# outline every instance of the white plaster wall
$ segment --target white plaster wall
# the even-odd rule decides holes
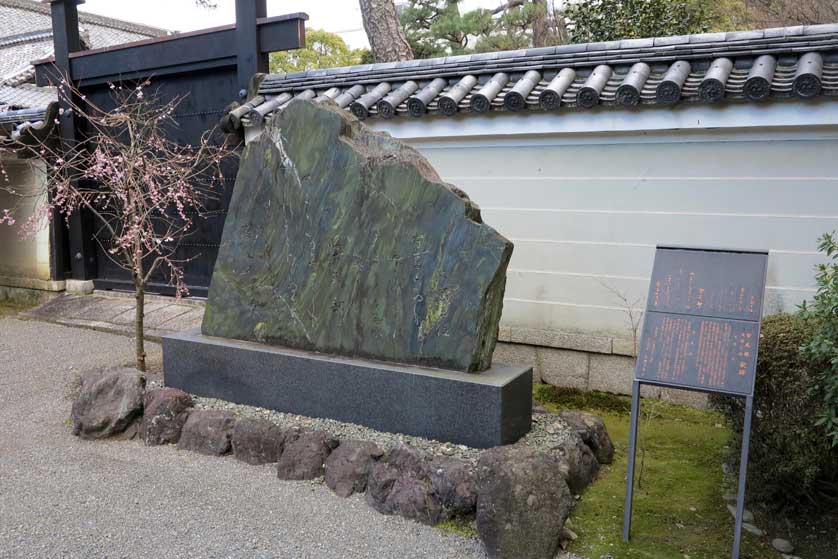
[[[32,196],[42,192],[43,188],[44,175],[37,163],[5,158],[1,163],[8,176],[8,182],[0,176],[0,187],[0,211],[9,208],[16,208],[18,224],[14,226],[0,225],[0,285],[39,288],[46,286],[50,279],[50,252],[49,225],[45,222],[33,237],[21,238],[18,225],[28,218],[42,198]],[[4,188],[11,188],[23,196],[11,195]]]
[[[515,250],[509,271],[501,334],[502,340],[607,353],[630,353],[629,322],[616,290],[643,308],[656,244],[671,244],[770,249],[766,312],[791,311],[814,292],[814,266],[823,260],[816,250],[817,236],[838,228],[838,101],[813,103],[739,104],[718,109],[711,107],[527,114],[371,121],[374,127],[409,141],[428,157],[444,179],[464,189],[482,208],[484,220],[514,242]]]

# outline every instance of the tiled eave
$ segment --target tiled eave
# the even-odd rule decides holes
[[[223,123],[228,130],[257,125],[294,98],[331,100],[361,118],[424,117],[438,114],[448,116],[463,112],[475,115],[496,111],[551,110],[566,107],[587,109],[599,106],[667,105],[694,101],[713,103],[728,100],[758,101],[769,98],[808,98],[838,95],[838,23],[752,31],[627,40],[490,53],[269,75],[262,80],[257,96],[230,113]]]
[[[58,116],[58,102],[52,102],[48,106],[28,109],[0,111],[0,146],[15,151],[25,156],[32,155],[26,147],[32,147],[57,138],[57,129],[56,120]]]

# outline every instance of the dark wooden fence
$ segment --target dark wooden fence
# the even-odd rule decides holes
[[[36,75],[39,86],[54,83],[59,73],[68,76],[86,98],[104,108],[112,104],[110,84],[148,80],[162,100],[184,97],[175,116],[178,126],[171,131],[171,138],[180,143],[191,144],[217,125],[227,105],[245,96],[249,81],[255,73],[268,71],[268,52],[299,48],[305,44],[305,13],[266,18],[265,0],[236,0],[237,24],[153,39],[102,49],[81,51],[76,0],[52,0],[52,10],[56,57],[36,64]],[[128,289],[131,285],[130,275],[112,262],[93,239],[96,225],[90,217],[82,213],[72,217],[68,229],[56,221],[53,236],[53,256],[57,279],[65,279],[65,273],[74,279],[93,280],[97,289]],[[197,220],[197,230],[181,246],[178,257],[188,261],[185,271],[187,283],[193,296],[206,296],[236,175],[237,164],[228,164],[224,170],[225,182],[206,219]],[[84,138],[86,125],[65,112],[60,124],[60,133],[65,139]],[[163,293],[172,293],[163,276],[149,290]]]

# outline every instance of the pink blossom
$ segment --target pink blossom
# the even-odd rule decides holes
[[[86,119],[92,133],[86,146],[72,147],[59,155],[52,146],[38,145],[29,149],[48,163],[50,171],[47,187],[49,203],[38,205],[38,210],[20,226],[21,233],[30,234],[57,215],[67,220],[81,208],[93,215],[100,233],[97,237],[109,258],[144,283],[163,274],[174,287],[178,297],[188,293],[184,278],[183,267],[185,263],[176,252],[182,241],[195,230],[194,217],[204,215],[205,204],[213,197],[213,190],[222,178],[218,165],[234,152],[228,146],[214,146],[207,136],[191,147],[178,144],[166,137],[158,123],[172,117],[180,100],[162,103],[143,89],[148,83],[124,91],[121,85],[109,84],[117,107],[106,111],[90,106],[72,107],[80,118]],[[3,210],[0,223],[14,224],[14,219],[10,210]],[[73,90],[76,99],[85,97]],[[88,152],[87,145],[96,147]]]
[[[16,222],[10,210],[4,208],[2,217],[0,217],[0,224],[6,223],[10,226],[14,225]]]

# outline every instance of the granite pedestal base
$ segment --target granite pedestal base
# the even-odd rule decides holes
[[[328,418],[367,426],[378,430],[412,435],[484,448],[513,443],[530,430],[532,399],[532,368],[497,364],[479,375],[331,356],[252,343],[204,336],[197,329],[163,338],[165,384],[199,396],[210,397],[307,416]]]

